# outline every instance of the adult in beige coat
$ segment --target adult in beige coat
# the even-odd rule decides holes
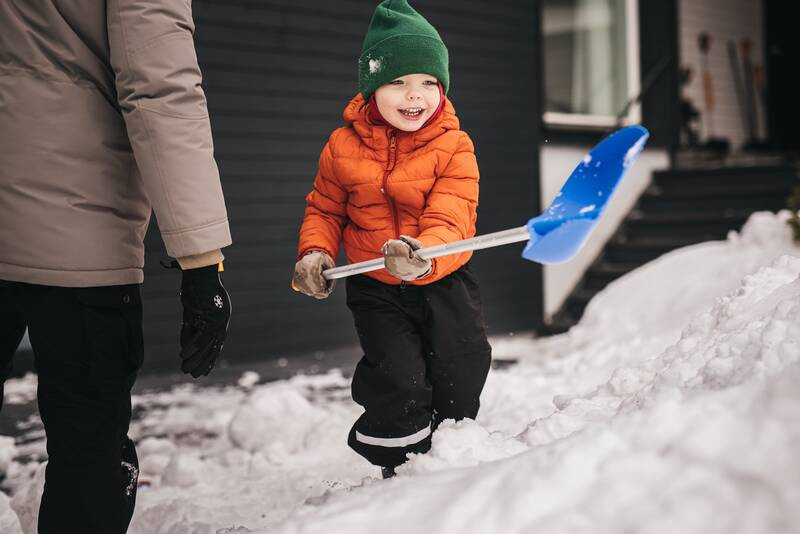
[[[39,533],[125,533],[133,511],[138,470],[133,443],[126,437],[130,418],[130,391],[143,357],[139,284],[143,282],[144,238],[151,211],[155,211],[168,254],[176,258],[183,271],[181,353],[183,370],[197,376],[209,373],[223,345],[230,314],[230,302],[217,274],[222,248],[232,243],[213,148],[209,119],[194,47],[191,0],[3,0],[0,4],[0,370],[6,369],[27,326],[39,377],[39,407],[47,435],[49,460],[39,519]]]

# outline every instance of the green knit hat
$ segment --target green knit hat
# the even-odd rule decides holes
[[[442,84],[445,94],[449,88],[448,52],[438,32],[427,20],[410,6],[406,0],[384,0],[376,8],[365,37],[359,62],[359,88],[364,98],[368,99],[377,88],[401,76],[417,73],[435,76]]]

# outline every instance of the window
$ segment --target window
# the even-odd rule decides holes
[[[635,105],[626,110],[626,105],[639,93],[638,23],[637,0],[543,0],[544,116],[545,124],[557,126],[608,128],[615,125],[620,114],[624,113],[623,123],[637,123],[640,119],[639,106]]]

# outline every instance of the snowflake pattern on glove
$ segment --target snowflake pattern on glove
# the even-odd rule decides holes
[[[122,460],[121,465],[126,471],[129,479],[129,481],[125,488],[124,492],[127,497],[129,497],[134,494],[134,492],[137,486],[139,475],[139,471],[138,467],[131,463]]]

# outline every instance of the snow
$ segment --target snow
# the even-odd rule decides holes
[[[621,533],[792,533],[800,530],[800,387],[800,248],[793,246],[785,212],[754,214],[741,233],[732,233],[726,241],[705,243],[674,251],[612,283],[591,302],[581,323],[565,335],[536,340],[525,334],[491,339],[498,359],[520,360],[490,372],[478,421],[445,422],[434,435],[430,453],[412,456],[393,480],[379,481],[379,472],[346,447],[346,433],[361,410],[350,400],[348,378],[340,371],[263,384],[253,372],[227,387],[184,386],[135,396],[134,405],[143,415],[132,424],[143,476],[130,533],[409,533]],[[0,437],[0,479],[11,500],[0,494],[0,532],[33,532],[43,473],[41,463],[22,461],[44,447],[41,440],[23,445]],[[35,378],[9,382],[16,399],[29,398]]]
[[[374,74],[382,70],[383,64],[382,58],[380,59],[369,59],[368,66],[369,64],[369,70],[370,74]]]
[[[27,374],[23,379],[8,380],[5,384],[4,404],[24,404],[32,402],[36,399],[36,388],[37,380],[35,375],[31,374]]]
[[[13,438],[5,436],[0,436],[0,477],[7,473],[17,451]]]
[[[644,148],[645,145],[649,136],[650,135],[646,135],[639,139],[627,152],[623,162],[623,167],[626,169],[630,168],[633,163]]]
[[[243,374],[241,378],[237,381],[238,385],[247,388],[251,388],[259,382],[261,377],[258,373],[252,371],[248,371]]]
[[[17,514],[12,510],[9,497],[0,491],[0,532],[7,534],[22,534],[23,532]]]

